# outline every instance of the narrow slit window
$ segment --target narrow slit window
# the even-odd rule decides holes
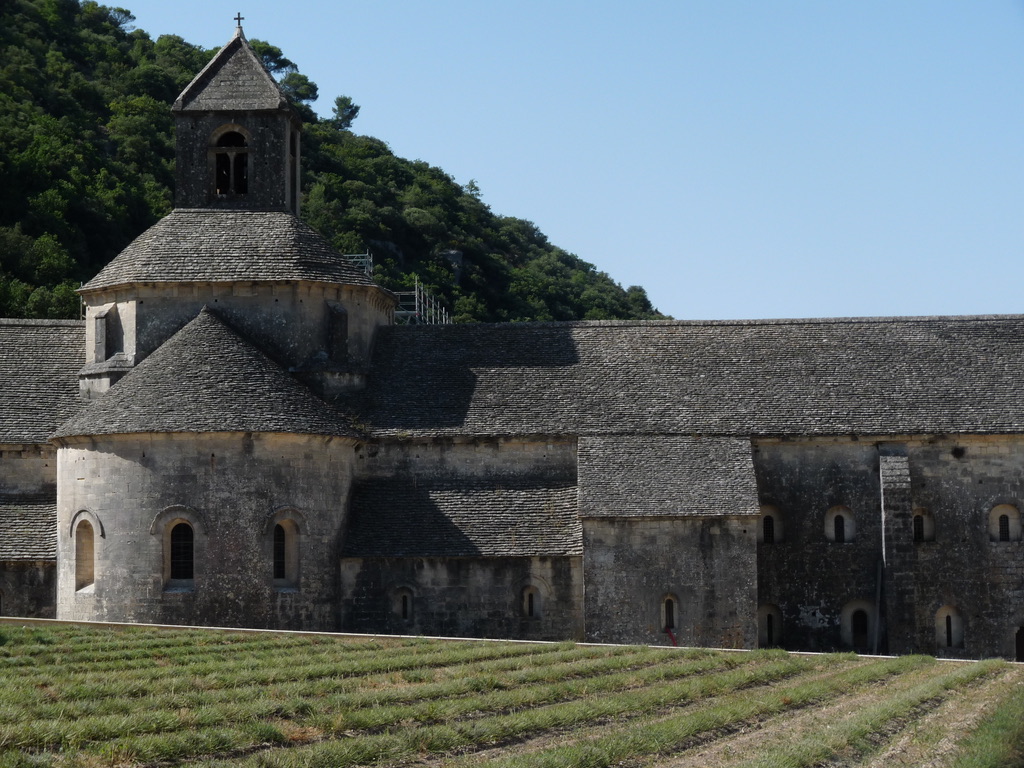
[[[273,540],[273,579],[285,579],[288,577],[287,568],[287,534],[284,527],[280,524],[276,524],[274,529]]]
[[[666,598],[664,602],[664,617],[665,629],[669,630],[674,629],[676,625],[675,610],[675,601],[671,598]]]
[[[521,593],[521,615],[523,618],[534,619],[541,617],[541,596],[536,586],[526,586]]]
[[[913,521],[913,541],[917,543],[924,541],[924,520],[923,516],[919,514],[914,516]]]
[[[845,518],[841,515],[836,515],[834,521],[834,539],[836,543],[845,543]]]
[[[998,519],[999,537],[999,542],[1006,542],[1010,541],[1010,525],[1009,516],[1005,514],[1001,514]]]
[[[763,541],[767,544],[773,544],[775,541],[775,522],[773,517],[769,515],[766,515],[763,520]]]

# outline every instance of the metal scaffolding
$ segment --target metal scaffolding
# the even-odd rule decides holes
[[[363,270],[368,276],[372,276],[373,272],[373,256],[368,252],[361,254],[346,254],[345,257],[355,266]]]
[[[395,324],[451,324],[451,319],[449,313],[435,298],[425,291],[417,279],[413,291],[405,291],[395,292],[399,302],[395,312]]]
[[[446,308],[422,287],[417,278],[412,291],[395,291],[398,302],[395,312],[395,323],[404,325],[421,324],[451,324],[451,318]],[[369,252],[362,254],[346,254],[345,257],[355,266],[361,269],[369,276],[373,276],[373,256]]]

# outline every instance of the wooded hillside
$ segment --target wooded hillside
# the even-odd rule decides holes
[[[0,317],[78,317],[78,300],[74,290],[173,206],[174,139],[170,103],[214,53],[172,35],[152,36],[134,27],[131,12],[76,0],[9,0],[0,6],[0,215]],[[449,308],[456,322],[635,318],[659,317],[640,286],[624,289],[589,263],[555,246],[529,221],[493,214],[472,182],[463,187],[437,166],[396,157],[383,141],[351,131],[359,109],[347,96],[336,97],[333,117],[320,119],[309,106],[318,90],[279,49],[264,41],[252,42],[306,121],[304,140],[303,217],[343,253],[372,252],[378,282],[395,290],[409,289],[417,279]]]

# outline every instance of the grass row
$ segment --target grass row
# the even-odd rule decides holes
[[[0,744],[3,740],[5,726],[41,720],[75,718],[99,715],[126,715],[142,710],[208,710],[223,709],[235,702],[244,702],[251,709],[257,701],[263,713],[296,709],[287,702],[299,699],[314,699],[319,710],[335,707],[349,710],[471,695],[497,689],[602,675],[626,669],[638,669],[666,659],[663,653],[651,650],[629,655],[619,653],[596,655],[593,649],[574,649],[535,659],[536,665],[523,669],[521,658],[493,660],[447,668],[440,674],[373,676],[339,678],[327,676],[319,678],[307,677],[270,686],[259,683],[209,689],[178,683],[176,690],[173,679],[162,681],[170,686],[155,686],[142,696],[124,696],[125,692],[137,693],[141,682],[110,681],[89,686],[76,683],[51,690],[52,700],[31,701],[36,690],[25,691],[21,703],[0,708]],[[19,689],[5,690],[4,697],[13,700],[21,698]],[[418,678],[415,682],[407,681],[408,676]]]
[[[810,733],[767,744],[745,764],[748,768],[796,768],[869,753],[881,739],[954,691],[987,679],[1005,664],[937,664],[928,657],[862,660],[851,655],[793,656],[777,650],[738,654],[698,650],[607,647],[312,637],[145,629],[23,628],[0,625],[0,767],[195,763],[276,768],[402,764],[450,759],[457,765],[475,765],[480,750],[490,749],[487,765],[544,767],[633,765],[719,736],[742,723],[781,717],[874,687],[883,692],[829,726],[826,734]],[[1002,702],[960,746],[961,768],[1012,764],[1024,735],[1024,690],[1008,685]],[[1000,747],[1003,763],[983,761]],[[96,658],[88,657],[89,638],[95,639]],[[113,674],[119,651],[126,663]],[[46,664],[39,660],[60,656],[62,663]]]
[[[553,683],[527,684],[487,692],[473,691],[472,695],[452,697],[438,689],[435,697],[419,697],[414,703],[381,706],[379,697],[344,694],[332,696],[278,698],[272,688],[263,697],[244,696],[195,709],[182,709],[139,706],[128,712],[71,717],[65,715],[50,719],[32,719],[25,722],[0,726],[0,748],[11,747],[22,749],[79,749],[95,742],[113,739],[126,730],[133,734],[160,735],[187,729],[228,727],[234,723],[273,719],[285,719],[307,724],[321,732],[335,733],[357,729],[379,729],[401,723],[460,719],[482,711],[499,711],[534,706],[577,697],[583,692],[595,693],[649,686],[653,681],[689,676],[756,660],[756,655],[744,656],[734,655],[693,660],[682,657],[663,657],[665,663],[649,668],[578,679],[571,677]],[[250,731],[239,732],[234,749],[248,748],[253,737]],[[645,696],[655,695],[660,689],[655,685],[643,689]],[[699,678],[707,685],[716,684],[714,675]],[[756,668],[747,674],[750,680],[756,680],[760,674]],[[797,669],[797,661],[786,659],[790,667]],[[160,756],[146,755],[147,759],[156,759]]]

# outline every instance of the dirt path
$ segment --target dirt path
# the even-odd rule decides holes
[[[809,733],[826,729],[833,723],[859,711],[896,687],[909,688],[935,673],[929,666],[901,675],[897,678],[873,683],[852,693],[840,696],[827,705],[817,705],[788,712],[762,720],[744,724],[742,728],[701,746],[688,749],[682,754],[667,758],[657,758],[639,763],[650,768],[702,768],[734,765],[747,761],[761,752],[782,746],[787,742],[799,740]]]
[[[863,768],[945,768],[955,759],[957,741],[966,733],[972,731],[1014,687],[1024,683],[1024,668],[1014,665],[994,679],[989,679],[982,684],[955,691],[940,705],[916,721],[912,728],[904,728],[900,735],[890,743],[888,747],[863,764]]]

